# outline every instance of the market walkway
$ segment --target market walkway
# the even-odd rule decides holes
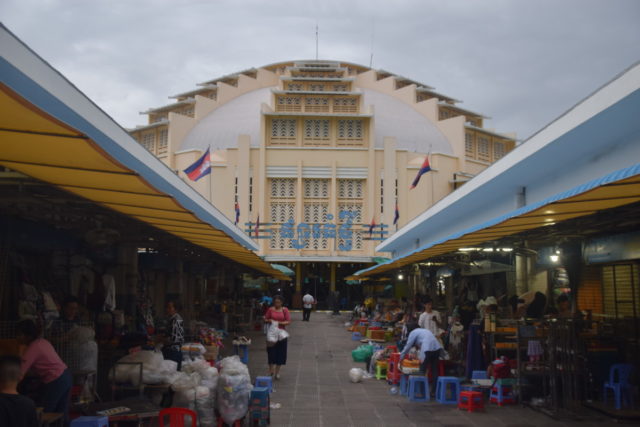
[[[370,379],[356,385],[349,381],[348,372],[351,367],[363,367],[362,363],[352,363],[350,353],[357,343],[352,342],[344,327],[347,316],[332,317],[328,314],[313,312],[310,322],[301,322],[302,313],[292,313],[294,322],[288,329],[291,334],[288,351],[288,364],[282,369],[282,379],[275,384],[276,390],[272,395],[272,403],[281,403],[282,409],[271,409],[271,426],[278,427],[283,426],[302,427],[323,426],[327,427],[358,426],[368,427],[381,426],[445,426],[449,427],[462,426],[518,427],[537,426],[599,426],[613,424],[610,420],[591,414],[582,421],[558,422],[531,409],[519,406],[501,407],[489,406],[485,413],[466,413],[452,406],[446,406],[435,403],[411,403],[405,398],[389,394],[389,387],[386,382]],[[263,334],[255,332],[248,334],[253,340],[250,353],[249,365],[252,377],[267,374],[266,354]]]

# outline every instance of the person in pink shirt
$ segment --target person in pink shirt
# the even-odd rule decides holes
[[[281,366],[286,364],[287,354],[287,339],[279,341],[272,346],[267,346],[268,362],[271,376],[278,380],[280,379],[280,370]],[[290,323],[290,315],[288,309],[283,306],[283,297],[278,295],[273,298],[273,306],[269,308],[264,317],[266,323],[270,323],[274,321],[278,322],[278,327],[281,329],[285,329]]]
[[[17,338],[21,344],[26,345],[26,349],[22,356],[22,363],[21,368],[23,375],[30,372],[39,378],[44,385],[42,397],[38,405],[43,407],[44,412],[64,413],[63,421],[64,425],[68,425],[68,414],[72,377],[66,365],[60,358],[50,342],[40,336],[38,328],[32,320],[23,320],[17,324]]]

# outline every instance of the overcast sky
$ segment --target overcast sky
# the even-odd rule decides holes
[[[315,58],[315,24],[319,25],[319,57],[369,65],[373,45],[373,66],[434,86],[439,92],[464,101],[461,106],[493,117],[484,125],[502,132],[516,131],[519,139],[525,139],[640,58],[640,0],[482,0],[472,1],[380,0],[253,1],[235,0],[3,0],[0,4],[0,18],[4,24],[126,128],[147,122],[138,112],[172,102],[166,97],[195,88],[196,83],[237,71],[281,61]]]

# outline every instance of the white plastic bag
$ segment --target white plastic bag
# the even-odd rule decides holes
[[[267,342],[273,344],[279,341],[280,331],[278,327],[278,322],[276,321],[272,321],[269,325],[267,329]]]
[[[221,370],[220,374],[231,375],[239,375],[246,376],[250,381],[250,376],[249,371],[247,366],[241,362],[239,357],[236,354],[235,356],[225,357],[220,363]]]
[[[364,377],[365,373],[364,369],[358,368],[352,368],[349,372],[349,377],[352,383],[357,383],[361,382]]]

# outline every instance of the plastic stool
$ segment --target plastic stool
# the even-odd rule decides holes
[[[388,350],[391,350],[391,353],[398,353],[398,347],[395,345],[389,345],[385,348]]]
[[[458,409],[465,409],[469,412],[473,412],[475,410],[484,410],[484,401],[483,396],[481,392],[473,391],[461,391],[459,396]]]
[[[272,377],[270,376],[258,376],[255,378],[255,382],[254,386],[257,387],[264,387],[268,388],[269,393],[273,393],[273,384]]]
[[[237,344],[233,346],[234,348],[234,354],[239,356],[241,361],[245,364],[249,364],[248,363],[249,356],[248,345],[244,344]]]
[[[400,353],[392,353],[389,360],[388,364],[387,375],[387,380],[389,384],[399,384],[402,373],[400,370]]]
[[[425,376],[420,375],[418,376],[409,376],[408,398],[410,401],[417,402],[426,402],[430,400],[430,391],[428,382]]]
[[[458,397],[460,393],[460,380],[456,377],[439,377],[437,382],[436,389],[436,401],[442,404],[458,404]],[[447,398],[447,391],[449,385],[453,386],[451,398]]]
[[[375,378],[378,380],[387,378],[388,368],[388,364],[384,362],[383,363],[377,362],[376,363],[376,371]]]
[[[218,417],[217,422],[217,427],[223,427],[229,425],[225,423],[222,417]],[[230,425],[233,427],[242,427],[243,421],[244,420],[236,420]]]
[[[362,334],[360,332],[356,331],[357,332],[352,332],[351,340],[352,339],[354,341],[360,341],[362,338]]]
[[[269,389],[268,387],[254,387],[250,394],[249,409],[249,417],[251,425],[257,424],[261,426],[265,426],[270,422]]]
[[[472,372],[472,375],[471,379],[488,379],[488,377],[486,371],[480,370],[476,370]]]
[[[190,424],[191,427],[196,427],[197,423],[197,414],[193,411],[186,408],[174,407],[162,409],[159,413],[158,418],[160,427],[188,427],[185,423],[185,418],[191,421]],[[169,424],[165,424],[164,419],[168,416],[169,418]]]
[[[410,375],[402,373],[401,377],[400,378],[400,395],[407,396],[408,396],[409,380]]]
[[[490,398],[490,402],[498,404],[499,406],[503,406],[505,404],[515,404],[515,397],[513,393],[513,384],[503,384],[499,379],[491,389]]]
[[[70,426],[73,427],[108,427],[109,425],[108,416],[82,416],[73,420],[72,419]]]

